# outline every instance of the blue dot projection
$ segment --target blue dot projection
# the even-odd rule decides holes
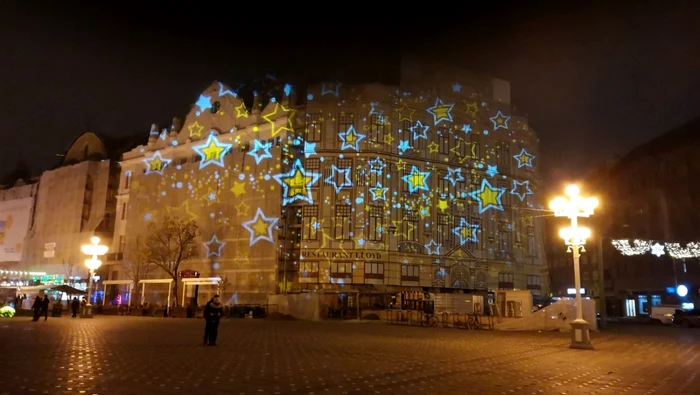
[[[397,87],[347,86],[332,82],[309,87],[302,103],[294,103],[295,88],[286,83],[275,90],[255,92],[251,106],[242,99],[240,93],[217,81],[201,94],[180,128],[174,125],[147,144],[125,154],[121,165],[133,173],[128,199],[127,232],[138,233],[165,215],[196,221],[201,230],[201,253],[187,265],[203,273],[216,265],[216,275],[228,277],[239,303],[244,295],[267,294],[287,290],[351,287],[357,284],[488,289],[489,265],[498,264],[504,272],[515,263],[530,262],[541,253],[540,241],[535,238],[536,216],[529,210],[541,208],[536,200],[534,154],[538,140],[524,118],[509,115],[510,107],[497,100],[491,101],[465,81],[450,81],[438,90],[434,87],[408,92]],[[280,270],[286,273],[286,281],[280,281]]]

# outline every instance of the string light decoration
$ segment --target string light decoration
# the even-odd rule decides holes
[[[623,255],[628,256],[641,255],[649,252],[655,256],[660,257],[666,253],[674,259],[685,259],[700,258],[700,242],[691,242],[687,243],[686,247],[681,247],[681,243],[661,243],[653,241],[636,239],[632,241],[624,239],[614,239],[611,244]]]

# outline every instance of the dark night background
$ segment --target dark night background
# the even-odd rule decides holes
[[[232,85],[269,74],[298,85],[333,78],[343,81],[396,82],[395,70],[402,53],[416,53],[459,63],[474,71],[512,81],[513,104],[527,113],[542,142],[539,162],[549,180],[576,178],[606,158],[611,158],[700,115],[700,4],[693,2],[669,2],[640,6],[588,6],[580,8],[553,8],[542,2],[516,7],[502,3],[489,9],[465,5],[463,10],[439,6],[435,15],[426,7],[425,12],[358,6],[357,15],[331,10],[295,17],[289,8],[259,4],[256,9],[241,9],[238,2],[205,3],[161,7],[156,10],[123,6],[86,8],[75,2],[38,6],[0,0],[0,175],[10,170],[20,158],[28,162],[35,176],[55,163],[73,139],[89,126],[92,131],[115,136],[144,132],[144,139],[152,122],[168,125],[173,116],[184,117],[202,89],[216,79]]]

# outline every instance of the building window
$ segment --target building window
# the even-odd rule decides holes
[[[416,265],[401,265],[401,282],[419,282],[420,278],[420,266]]]
[[[302,236],[303,240],[317,240],[318,236],[318,232],[320,224],[318,222],[318,205],[308,206],[302,206]]]
[[[504,141],[496,140],[497,150],[497,156],[499,168],[501,166],[505,166],[506,170],[510,168],[511,159],[509,147],[508,143]]]
[[[503,252],[511,252],[512,248],[512,234],[510,231],[498,230],[498,249]]]
[[[332,283],[345,284],[352,283],[353,269],[353,262],[330,262],[330,277]]]
[[[351,126],[354,126],[354,114],[352,113],[341,112],[339,119],[338,130],[339,133],[344,133],[348,130],[349,130]]]
[[[539,275],[528,275],[527,278],[527,289],[530,290],[539,290],[541,289],[541,285],[540,283],[541,279]]]
[[[127,190],[130,188],[130,183],[132,174],[131,171],[126,171],[124,174],[124,189]]]
[[[319,278],[319,263],[314,261],[303,261],[300,263],[299,278],[299,283],[317,283]]]
[[[81,226],[81,230],[85,229],[90,217],[91,205],[92,198],[93,184],[92,178],[89,174],[86,178],[84,197],[82,207]]]
[[[126,203],[122,203],[121,210],[121,220],[125,220],[127,211],[127,205]]]
[[[450,230],[450,219],[448,214],[438,214],[438,223],[437,242],[447,249],[451,248],[452,233]],[[454,218],[457,220],[457,217]]]
[[[370,284],[384,284],[384,263],[365,262],[364,272],[365,283]]]
[[[305,160],[305,170],[310,171],[315,173],[319,173],[320,169],[320,159],[316,158],[310,158]]]
[[[450,138],[449,134],[447,130],[443,128],[442,127],[439,131],[439,153],[442,154],[449,154],[450,144],[449,145]]]
[[[120,235],[119,238],[118,252],[120,253],[124,252],[125,244],[125,237],[124,235]]]
[[[351,240],[351,213],[352,213],[350,205],[335,205],[335,240]]]
[[[514,277],[513,273],[499,273],[498,278],[498,288],[501,289],[513,289],[514,287]]]
[[[320,142],[322,138],[323,132],[323,121],[322,114],[318,113],[314,114],[308,114],[306,121],[306,140],[312,142]]]
[[[384,212],[382,206],[370,206],[369,217],[369,227],[367,230],[366,228],[368,240],[373,241],[381,242],[383,239],[383,217]]]
[[[535,233],[535,228],[531,226],[527,228],[527,246],[528,256],[533,257],[537,257],[537,249]]]
[[[419,226],[418,215],[411,210],[404,210],[404,215],[401,222],[401,241],[417,241],[418,239],[417,235],[419,231],[418,226]]]
[[[508,193],[510,184],[509,185],[510,181],[502,179],[498,179],[496,185],[497,188],[501,188],[506,189],[506,192],[502,194],[501,199],[501,203],[504,208],[509,208],[512,204],[511,197],[512,199],[512,194]],[[507,210],[505,210],[501,213],[505,214]]]
[[[370,126],[368,136],[369,141],[376,143],[384,142],[383,141],[386,126],[385,119],[383,116],[376,114],[372,114],[370,117]]]
[[[449,194],[450,188],[452,185],[452,183],[446,179],[445,180],[446,174],[441,172],[439,173],[438,174],[438,193],[443,194]]]

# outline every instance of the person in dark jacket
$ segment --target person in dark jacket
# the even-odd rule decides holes
[[[40,296],[36,296],[35,300],[32,306],[33,312],[33,321],[38,321],[39,319],[42,306],[42,300]]]
[[[215,295],[206,305],[204,311],[205,324],[204,341],[204,346],[215,346],[218,334],[218,327],[220,322],[220,318],[223,314],[223,309],[219,299],[219,295]]]
[[[41,309],[41,313],[44,317],[46,322],[48,318],[48,313],[50,304],[50,300],[48,296],[49,295],[44,295],[44,299],[42,300]]]
[[[79,302],[77,297],[74,297],[71,303],[72,317],[72,318],[76,318],[78,310],[80,306],[80,302]]]

